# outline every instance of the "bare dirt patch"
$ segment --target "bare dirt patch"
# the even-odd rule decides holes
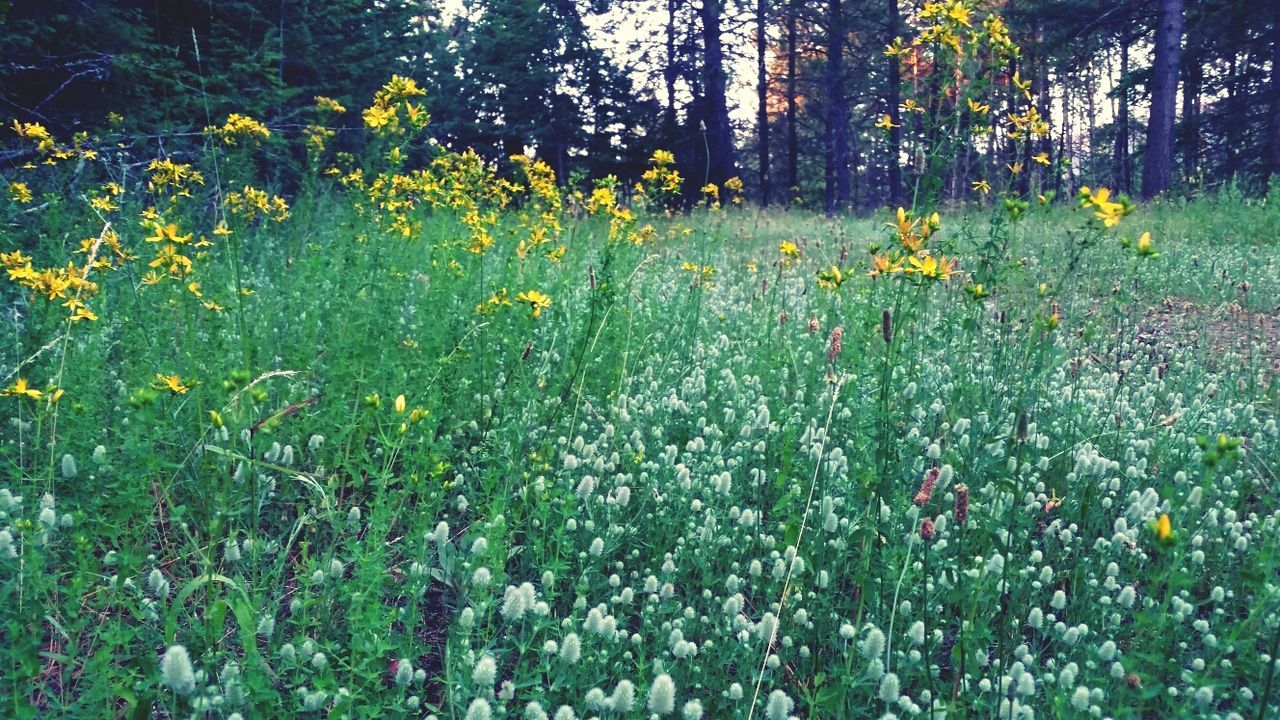
[[[1202,350],[1211,369],[1221,369],[1224,362],[1237,362],[1247,367],[1259,360],[1265,361],[1272,377],[1280,375],[1280,308],[1269,312],[1248,309],[1237,302],[1214,306],[1178,299],[1166,299],[1161,305],[1146,311],[1139,323],[1137,338],[1142,343],[1162,349],[1195,348]]]

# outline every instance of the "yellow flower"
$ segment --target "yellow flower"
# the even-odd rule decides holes
[[[1111,201],[1111,191],[1104,187],[1092,192],[1088,186],[1083,186],[1079,192],[1079,199],[1081,206],[1086,208],[1091,207],[1095,209],[1094,216],[1103,221],[1105,227],[1110,228],[1115,226],[1127,214],[1131,212],[1131,208],[1124,199],[1119,197],[1118,201]]]
[[[394,409],[397,414],[402,414],[406,408],[406,399],[403,394],[399,394],[394,401]]]
[[[11,182],[8,187],[9,197],[15,202],[22,204],[30,203],[33,197],[29,188],[25,183],[17,182]]]
[[[42,392],[29,386],[27,380],[20,377],[15,383],[8,388],[0,392],[4,396],[27,397],[37,400],[43,396]]]
[[[158,390],[167,390],[173,394],[186,394],[192,385],[185,384],[177,374],[167,375],[157,373],[153,383],[153,387]]]
[[[989,104],[981,104],[975,101],[971,98],[967,98],[967,104],[970,110],[976,114],[983,115],[988,113],[991,109]]]
[[[833,265],[819,272],[817,278],[817,283],[821,288],[829,290],[838,290],[845,280],[845,276],[838,266]]]
[[[1143,232],[1136,244],[1136,248],[1137,254],[1141,257],[1146,257],[1153,258],[1159,256],[1159,252],[1155,250],[1152,244],[1150,232]]]
[[[656,165],[661,166],[672,164],[675,162],[674,154],[669,151],[660,149],[655,151],[651,158],[651,162]]]
[[[375,131],[388,126],[392,123],[395,117],[395,109],[375,105],[365,110],[362,114],[363,119],[367,127]]]
[[[956,264],[956,259],[943,256],[935,256],[927,254],[922,257],[918,256],[909,257],[910,266],[905,269],[906,274],[919,274],[922,278],[934,279],[942,281],[948,280]]]
[[[885,113],[875,125],[876,128],[886,130],[900,127],[900,125],[893,123],[891,115]]]
[[[880,253],[874,256],[872,260],[872,268],[868,275],[873,278],[878,277],[883,274],[891,274],[902,271],[904,260],[900,259],[895,260],[887,254]]]
[[[537,319],[540,315],[542,310],[550,307],[552,303],[551,299],[544,294],[536,290],[521,291],[517,296],[517,301],[529,304],[532,312],[532,318]]]
[[[1163,544],[1168,544],[1172,539],[1172,527],[1169,515],[1166,513],[1160,516],[1155,522],[1153,528],[1157,541]]]
[[[779,244],[779,251],[785,258],[794,260],[800,258],[800,252],[797,246],[792,241],[784,241]]]
[[[1049,157],[1047,152],[1042,152],[1032,157],[1035,162],[1040,164],[1046,166],[1050,165]]]
[[[346,112],[346,108],[337,101],[331,98],[317,95],[314,99],[316,109],[323,112],[328,112],[340,114]]]

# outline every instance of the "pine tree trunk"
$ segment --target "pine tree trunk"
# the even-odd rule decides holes
[[[889,133],[889,153],[887,165],[888,170],[889,202],[892,207],[902,206],[904,201],[901,162],[901,151],[902,139],[900,110],[901,100],[901,58],[897,56],[887,56],[886,110],[890,117],[893,126]],[[898,35],[901,23],[898,0],[887,0],[889,42],[893,41]]]
[[[768,83],[766,63],[767,37],[767,17],[768,11],[767,0],[757,0],[756,14],[757,28],[756,46],[757,51],[758,133],[758,152],[760,200],[762,206],[766,206],[770,203],[769,180],[769,135],[767,102],[768,90]]]
[[[788,173],[787,204],[798,194],[798,154],[797,105],[797,15],[799,8],[799,0],[791,0],[788,12],[787,25],[787,64],[788,70],[787,91],[787,159]]]
[[[1172,144],[1173,127],[1176,108],[1176,94],[1179,72],[1182,29],[1183,0],[1160,0],[1154,44],[1154,59],[1151,82],[1151,110],[1148,122],[1143,172],[1142,195],[1144,199],[1150,199],[1168,189],[1171,183],[1173,161]]]
[[[827,63],[824,81],[827,101],[826,119],[825,210],[830,215],[834,215],[841,201],[848,196],[847,138],[847,120],[842,78],[844,38],[844,28],[842,0],[829,0],[828,7]]]
[[[1130,69],[1130,43],[1127,37],[1121,40],[1120,55],[1120,82],[1122,87],[1117,108],[1116,135],[1114,151],[1114,173],[1116,185],[1120,192],[1132,193],[1131,164],[1129,151],[1130,133],[1130,95],[1128,89],[1128,81]]]
[[[1180,140],[1183,159],[1183,178],[1191,179],[1198,174],[1200,166],[1200,96],[1204,75],[1198,52],[1190,56],[1185,64],[1185,76],[1182,91],[1182,136]]]
[[[675,94],[675,88],[678,75],[678,66],[676,58],[676,28],[677,0],[667,0],[666,51],[666,64],[664,68],[664,78],[667,96],[664,117],[664,124],[670,137],[674,137],[677,126],[677,116]]]
[[[708,154],[706,181],[720,185],[735,175],[734,147],[727,107],[726,87],[727,81],[724,66],[724,55],[721,23],[722,19],[722,0],[703,0],[700,11],[702,23],[704,92],[706,147]]]
[[[1280,174],[1280,3],[1273,3],[1271,42],[1272,50],[1270,88],[1271,94],[1269,113],[1269,137],[1266,158],[1266,171],[1269,178]]]

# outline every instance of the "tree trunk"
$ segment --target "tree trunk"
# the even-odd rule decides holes
[[[840,203],[848,195],[847,130],[847,110],[844,97],[842,72],[843,68],[844,26],[842,10],[842,0],[828,0],[828,15],[827,59],[825,77],[827,106],[826,119],[825,210],[830,215],[835,214]]]
[[[902,140],[900,107],[901,103],[901,58],[897,56],[888,56],[886,99],[886,110],[893,126],[889,133],[888,179],[889,189],[889,202],[892,207],[902,206],[904,201],[901,165],[901,148]],[[901,23],[898,0],[887,0],[888,22],[888,37],[890,44],[898,35]]]
[[[756,14],[757,28],[756,43],[757,47],[758,137],[758,152],[760,200],[762,206],[766,206],[770,203],[769,182],[769,136],[767,99],[768,93],[768,83],[766,63],[767,37],[767,17],[768,11],[767,0],[757,0]]]
[[[1203,67],[1200,63],[1200,53],[1194,50],[1185,63],[1185,76],[1183,81],[1182,108],[1182,135],[1181,139],[1183,162],[1183,177],[1190,179],[1198,174],[1200,166],[1200,95],[1204,77]]]
[[[721,23],[724,0],[703,0],[700,11],[702,23],[703,47],[703,60],[706,148],[709,154],[707,165],[707,182],[723,185],[724,181],[735,176],[734,146],[727,108],[726,79]]]
[[[1175,113],[1182,30],[1183,0],[1160,0],[1154,44],[1154,60],[1151,83],[1151,110],[1147,130],[1143,173],[1142,194],[1144,199],[1152,198],[1168,189],[1171,183],[1173,159],[1172,135]]]
[[[1268,177],[1280,175],[1280,3],[1273,3],[1271,42],[1272,47],[1271,76],[1270,80],[1271,98],[1269,112],[1270,127],[1266,158],[1266,170]]]
[[[1130,40],[1126,37],[1121,40],[1120,55],[1120,91],[1117,107],[1116,135],[1113,159],[1114,163],[1114,174],[1116,185],[1119,191],[1127,194],[1132,192],[1131,164],[1129,148],[1130,136],[1130,101],[1129,84],[1130,62]]]
[[[797,19],[799,0],[790,0],[787,21],[787,66],[788,70],[787,91],[787,140],[788,174],[787,203],[789,204],[798,191],[798,143],[797,120]]]
[[[667,0],[666,53],[666,65],[664,69],[664,77],[667,95],[664,116],[664,124],[670,137],[675,137],[677,125],[677,118],[675,94],[675,88],[678,75],[678,66],[676,58],[676,16],[678,7],[677,0]]]

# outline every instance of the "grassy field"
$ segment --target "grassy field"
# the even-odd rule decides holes
[[[0,475],[0,717],[397,718],[908,718],[1271,718],[1279,708],[1274,678],[1280,631],[1279,437],[1280,199],[1246,200],[1228,191],[1188,204],[1162,203],[1122,215],[1095,192],[1087,203],[941,207],[939,217],[836,218],[734,205],[669,213],[656,192],[625,207],[611,188],[564,194],[532,163],[508,181],[463,156],[448,156],[412,174],[393,150],[379,170],[319,172],[288,202],[238,188],[253,182],[233,147],[197,168],[172,164],[128,171],[105,156],[88,172],[34,170],[0,211],[4,263]]]

